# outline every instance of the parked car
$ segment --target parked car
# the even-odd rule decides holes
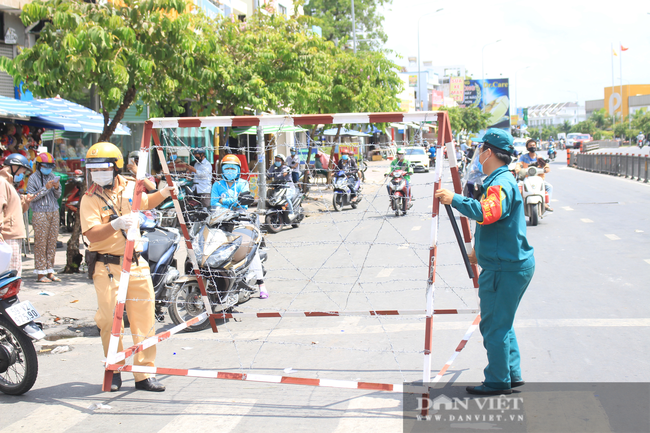
[[[567,141],[566,148],[574,148],[579,149],[581,144],[587,142],[592,141],[592,137],[588,134],[576,133],[569,133],[567,136]]]
[[[422,172],[429,172],[429,159],[427,154],[424,148],[420,147],[404,147],[405,155],[405,159],[412,165],[415,172],[421,171]]]
[[[528,153],[526,147],[526,143],[527,139],[525,138],[514,138],[513,143],[513,145],[515,149],[518,153],[520,155]]]

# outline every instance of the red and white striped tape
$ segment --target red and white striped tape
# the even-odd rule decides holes
[[[448,361],[438,373],[431,383],[436,383],[441,380],[441,379],[452,364],[458,355],[464,348],[471,337],[474,331],[478,328],[480,321],[480,315],[477,315],[475,319],[468,329],[463,338]]]
[[[306,317],[334,317],[357,316],[395,316],[426,315],[427,310],[370,310],[348,311],[301,311],[289,312],[285,311],[275,312],[256,312],[215,313],[211,315],[217,319],[227,319],[243,317],[264,318]],[[436,309],[432,314],[436,315],[459,314],[478,314],[478,309]]]
[[[137,372],[142,373],[181,376],[218,379],[255,382],[284,384],[303,385],[321,387],[353,389],[404,393],[424,393],[428,392],[428,387],[419,385],[391,384],[371,382],[361,382],[337,380],[294,377],[286,376],[224,372],[213,370],[181,369],[139,366],[110,364],[105,368],[115,371]]]
[[[261,126],[286,126],[328,124],[346,124],[350,123],[357,124],[399,122],[414,122],[437,121],[439,112],[431,111],[420,111],[422,112],[402,113],[398,112],[384,113],[346,113],[299,115],[240,116],[193,117],[179,118],[150,118],[154,129],[166,128],[201,127],[238,127]]]

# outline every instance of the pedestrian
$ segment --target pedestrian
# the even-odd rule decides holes
[[[286,165],[291,168],[291,174],[293,183],[297,186],[300,178],[301,173],[300,168],[301,161],[299,155],[297,155],[296,148],[292,146],[290,149],[290,156],[286,158]]]
[[[187,171],[194,173],[193,178],[194,185],[193,186],[194,191],[205,208],[210,208],[212,181],[212,166],[206,158],[206,154],[205,149],[199,148],[193,149],[193,154],[197,162],[194,166],[187,166]]]
[[[435,194],[444,205],[450,204],[464,215],[477,221],[474,250],[470,254],[470,261],[481,266],[482,270],[479,277],[479,292],[481,316],[480,328],[487,353],[488,364],[484,371],[485,379],[482,385],[467,387],[467,391],[472,394],[487,395],[511,394],[513,388],[524,384],[521,374],[519,350],[513,324],[518,305],[532,278],[535,269],[534,250],[529,244],[526,235],[526,223],[522,198],[514,178],[507,169],[514,151],[512,135],[502,130],[491,127],[479,142],[483,142],[477,157],[483,171],[487,176],[483,182],[480,200],[461,196],[445,189],[438,189]]]
[[[24,179],[24,175],[32,172],[31,167],[29,162],[25,156],[16,153],[8,155],[4,160],[3,167],[0,171],[0,207],[2,214],[0,217],[0,233],[1,237],[0,241],[6,242],[12,249],[12,254],[8,269],[17,271],[17,276],[22,276],[22,264],[21,249],[22,241],[26,236],[26,231],[23,217],[23,213],[28,209],[28,205],[32,198],[30,194],[20,196],[14,186],[18,184]]]
[[[81,199],[80,212],[82,232],[90,242],[86,258],[90,275],[93,280],[98,302],[98,309],[94,320],[99,328],[105,357],[108,353],[118,289],[122,275],[122,262],[126,244],[126,234],[139,220],[132,214],[129,190],[133,194],[134,189],[120,173],[124,165],[123,155],[113,143],[101,142],[91,146],[86,155],[86,166],[89,176],[89,188]],[[139,231],[135,235],[135,246],[129,278],[126,306],[133,340],[135,345],[155,334],[155,299],[149,266],[139,253],[142,249]],[[160,392],[166,389],[152,374],[135,372],[135,389]],[[142,193],[141,209],[152,209],[169,196],[175,187],[167,186],[159,191],[151,194]],[[134,355],[134,366],[153,367],[157,348],[153,346]],[[121,375],[118,371],[113,376],[111,391],[118,391],[122,384]],[[122,324],[117,351],[123,351],[122,338],[124,329]]]
[[[43,283],[59,282],[62,280],[55,276],[54,265],[60,220],[58,199],[61,195],[60,179],[52,173],[55,163],[53,156],[48,153],[41,153],[35,159],[35,171],[29,178],[27,184],[27,193],[33,195],[30,204],[32,212],[32,222],[34,230],[34,248],[35,272],[37,276],[37,281]]]

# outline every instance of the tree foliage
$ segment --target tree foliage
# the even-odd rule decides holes
[[[311,0],[304,7],[305,14],[318,18],[317,24],[321,26],[323,36],[326,40],[335,42],[341,47],[346,44],[352,46],[353,31],[352,14],[352,0]],[[357,28],[357,39],[365,39],[357,44],[357,51],[378,50],[387,40],[387,36],[383,29],[383,16],[380,11],[381,7],[392,2],[392,0],[354,0],[355,14],[355,20]]]
[[[454,133],[476,133],[487,128],[490,115],[483,112],[477,107],[440,107],[439,110],[447,111],[450,120],[451,128]]]

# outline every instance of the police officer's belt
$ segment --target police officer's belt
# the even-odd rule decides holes
[[[106,264],[111,264],[120,265],[122,257],[123,256],[118,256],[107,254],[98,254],[97,257],[97,261],[102,262]]]

